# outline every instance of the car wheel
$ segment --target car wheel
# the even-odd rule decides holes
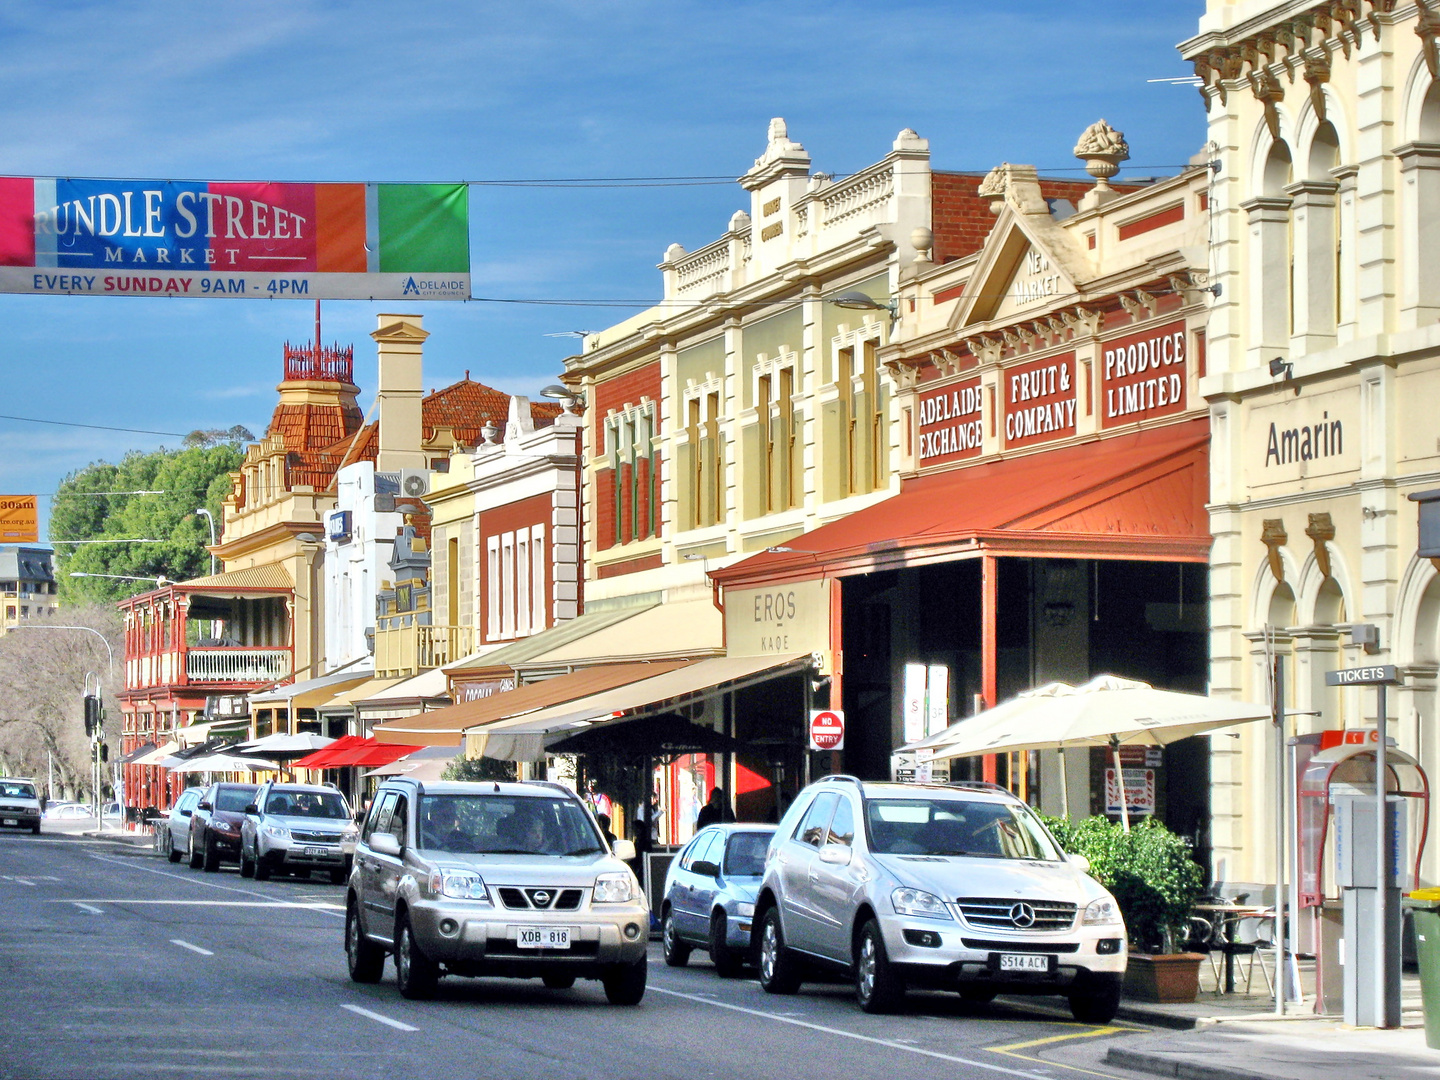
[[[979,985],[961,987],[958,994],[962,1000],[970,1003],[983,1004],[993,1001],[999,992],[996,988]]]
[[[722,978],[733,978],[740,975],[743,967],[743,957],[727,943],[728,926],[726,912],[718,911],[712,917],[709,935],[709,954],[717,972]]]
[[[202,866],[203,858],[202,854],[196,850],[194,831],[189,834],[188,843],[188,866],[192,869],[198,869]]]
[[[41,831],[41,826],[38,820],[32,824],[31,829],[32,835],[39,835]]]
[[[347,905],[345,935],[345,945],[349,975],[352,981],[359,983],[376,983],[383,977],[385,951],[366,937],[361,929],[356,903],[353,899]]]
[[[641,1002],[645,992],[647,973],[647,962],[643,959],[633,963],[614,965],[602,977],[602,982],[608,1002],[615,1005],[632,1006]]]
[[[426,956],[415,939],[408,915],[402,914],[397,921],[395,936],[395,962],[398,986],[401,994],[408,999],[419,1000],[433,996],[439,977],[438,966]]]
[[[344,870],[337,868],[329,871],[329,880],[331,884],[339,885],[345,883],[347,875]]]
[[[241,878],[253,878],[255,871],[255,862],[251,860],[242,843],[240,854],[239,871]]]
[[[1077,1022],[1088,1024],[1106,1024],[1113,1020],[1118,1011],[1121,995],[1121,979],[1117,976],[1089,976],[1081,975],[1070,988],[1069,1003],[1072,1015]]]
[[[203,850],[203,859],[202,863],[204,871],[213,873],[218,871],[220,867],[220,860],[218,850],[212,838],[207,837]]]
[[[181,858],[181,854],[175,846],[173,832],[167,831],[167,857],[169,862],[174,863],[178,863]]]
[[[577,978],[569,974],[550,974],[542,976],[542,981],[547,988],[554,990],[564,990],[572,988]]]
[[[272,875],[272,868],[259,853],[257,849],[254,871],[254,879],[257,881],[269,881]]]
[[[778,905],[766,909],[761,925],[759,955],[759,981],[765,991],[772,994],[794,994],[801,984],[798,962],[785,946]]]
[[[663,951],[666,964],[671,967],[685,967],[692,951],[692,946],[680,940],[674,919],[673,909],[667,907],[662,918],[662,939]]]
[[[888,958],[878,923],[872,919],[863,926],[857,939],[854,962],[856,995],[860,1007],[867,1013],[886,1013],[894,1010],[904,996],[905,988],[903,981]]]

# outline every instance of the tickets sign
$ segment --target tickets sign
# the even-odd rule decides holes
[[[182,182],[46,178],[0,178],[0,293],[250,298],[469,299],[468,188],[463,184],[355,184]]]

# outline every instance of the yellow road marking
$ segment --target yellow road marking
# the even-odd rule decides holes
[[[1111,1026],[1092,1027],[1084,1026],[1081,1030],[999,1046],[984,1048],[989,1051],[1054,1068],[1115,1080],[1117,1074],[1102,1072],[1073,1065],[1063,1062],[1017,1052],[1019,1051],[1075,1039],[1099,1037],[1144,1029],[1131,1027]]]

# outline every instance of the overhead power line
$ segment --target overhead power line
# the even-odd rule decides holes
[[[0,420],[7,420],[57,426],[64,426],[88,429],[133,433],[151,434],[183,438],[189,433],[183,433],[113,426],[82,423],[0,414]]]

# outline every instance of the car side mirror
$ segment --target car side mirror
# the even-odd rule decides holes
[[[698,875],[706,877],[717,878],[720,873],[720,866],[714,862],[706,860],[697,860],[691,864],[691,871]]]
[[[1088,874],[1091,866],[1090,860],[1086,856],[1079,854],[1069,854],[1067,857],[1067,862],[1081,871]]]
[[[616,858],[628,862],[636,859],[636,851],[634,843],[628,839],[615,839],[611,845],[612,851]]]
[[[207,801],[202,801],[198,804],[197,809],[202,810],[209,811],[213,809],[212,804]]]
[[[259,812],[258,805],[251,803],[244,808],[244,813],[248,816],[258,816]]]
[[[850,863],[852,855],[851,849],[847,846],[836,844],[829,844],[822,848],[820,854],[820,861],[831,865],[846,865]]]
[[[389,856],[399,856],[401,852],[401,845],[399,841],[391,832],[376,832],[371,837],[369,843],[370,848],[377,853]]]

